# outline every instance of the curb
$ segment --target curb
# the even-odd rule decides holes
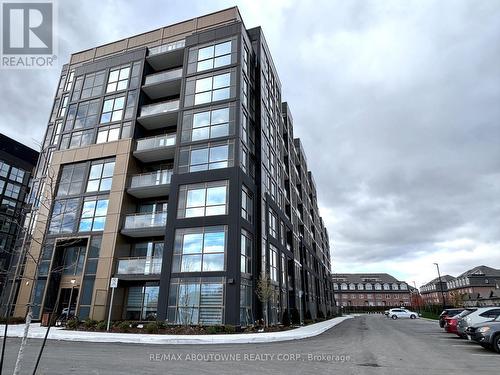
[[[142,334],[91,332],[67,331],[63,329],[54,329],[52,327],[48,337],[49,340],[70,341],[104,343],[120,343],[143,344],[166,345],[232,344],[261,343],[277,342],[298,340],[317,336],[348,319],[353,317],[338,317],[325,321],[287,331],[277,332],[237,334],[201,335],[176,335]],[[44,337],[46,329],[37,324],[30,326],[28,337],[40,339]],[[23,329],[18,329],[9,327],[7,337],[21,337],[25,325],[20,325]],[[3,333],[3,326],[0,326]]]

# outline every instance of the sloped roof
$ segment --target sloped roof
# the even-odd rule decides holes
[[[338,274],[332,274],[332,278],[334,282],[356,283],[363,283],[368,282],[377,283],[375,282],[382,283],[396,283],[405,282],[398,280],[394,277],[386,273],[340,273]],[[369,282],[368,279],[372,279]],[[338,280],[343,279],[345,280]]]
[[[482,265],[481,266],[477,266],[467,271],[466,271],[457,277],[458,278],[467,277],[476,275],[489,276],[500,276],[500,270],[490,267]]]
[[[441,278],[442,282],[447,282],[451,281],[455,279],[453,276],[449,275],[442,275]],[[432,280],[421,286],[422,287],[423,287],[439,283],[439,277],[436,277],[436,278]]]

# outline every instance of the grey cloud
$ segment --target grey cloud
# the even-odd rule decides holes
[[[440,257],[444,250],[436,243],[464,238],[472,239],[475,245],[488,244],[499,250],[500,236],[497,223],[500,212],[500,78],[500,3],[492,1],[364,1],[324,1],[238,2],[246,27],[262,25],[283,85],[283,98],[290,103],[295,122],[295,134],[302,138],[309,165],[315,176],[321,205],[328,211],[329,232],[332,238],[334,261],[340,267],[337,271],[348,271],[354,267],[382,271],[373,268],[388,260],[396,267],[410,256],[421,258],[430,254]],[[64,36],[61,42],[61,60],[66,59],[71,52],[233,5],[230,1],[202,2],[139,2],[131,3],[66,1],[60,3],[60,21]],[[0,130],[29,142],[31,137],[41,138],[49,112],[58,72],[1,72],[0,76],[4,87],[0,104]],[[450,269],[457,272],[474,265],[449,259]],[[500,267],[500,259],[491,257],[494,266]],[[151,10],[155,4],[160,6],[164,11]]]

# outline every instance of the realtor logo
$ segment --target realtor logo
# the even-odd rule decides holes
[[[54,31],[55,19],[54,4],[50,1],[42,1],[32,0],[32,2],[28,2],[6,1],[2,2],[2,67],[13,68],[52,67],[55,59]]]

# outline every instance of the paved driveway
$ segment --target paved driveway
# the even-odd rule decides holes
[[[424,320],[391,320],[379,315],[371,315],[348,320],[317,337],[298,341],[265,344],[205,345],[198,347],[191,345],[176,346],[121,344],[104,344],[49,341],[38,374],[163,374],[343,374],[364,374],[401,375],[420,374],[429,375],[464,374],[500,374],[500,355],[483,349],[479,346],[445,333],[439,327],[437,323]],[[23,373],[31,374],[36,353],[42,340],[30,340],[27,352],[27,360]],[[11,374],[19,339],[9,339],[7,343],[7,374]]]

